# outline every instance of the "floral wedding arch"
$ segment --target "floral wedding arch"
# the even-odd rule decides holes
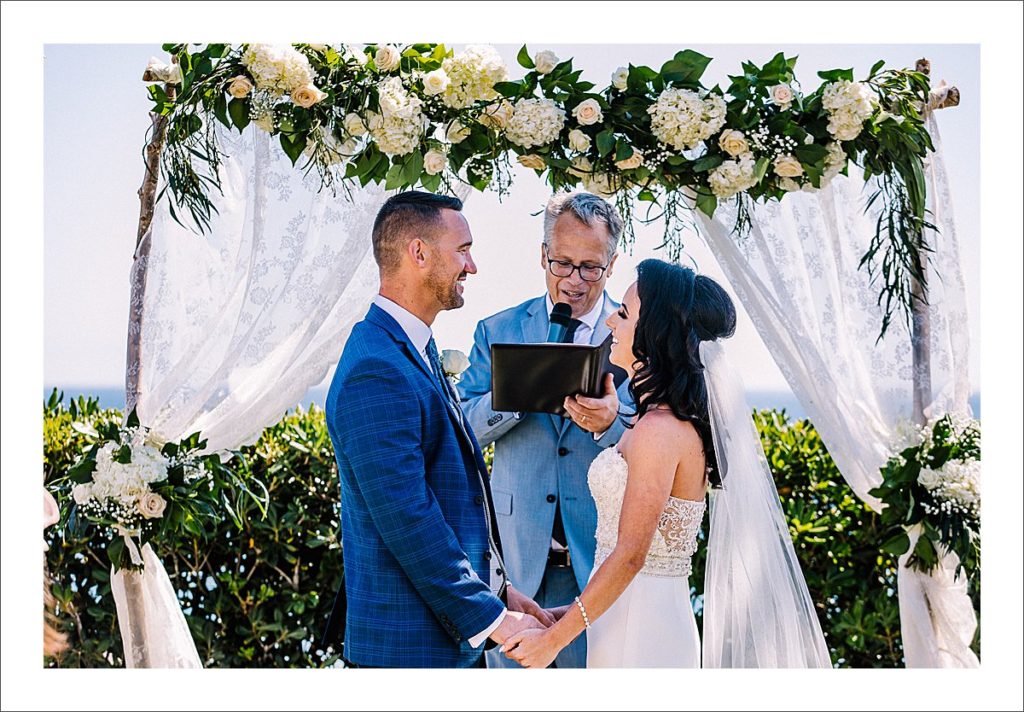
[[[154,103],[131,301],[127,376],[128,408],[163,441],[202,429],[214,451],[243,445],[325,375],[376,287],[368,246],[369,224],[386,191],[418,186],[433,191],[508,190],[512,158],[544,178],[554,191],[581,186],[615,201],[626,221],[663,219],[669,258],[679,257],[682,228],[692,224],[709,246],[849,483],[894,528],[885,550],[901,555],[900,600],[908,666],[978,666],[970,645],[977,622],[959,568],[977,569],[978,433],[966,402],[966,336],[955,323],[965,315],[959,256],[932,110],[958,101],[953,88],[931,89],[926,68],[884,70],[880,61],[861,82],[848,69],[818,72],[823,84],[806,93],[795,77],[796,59],[778,54],[762,67],[746,61],[725,90],[700,84],[710,58],[685,49],[659,68],[625,65],[600,90],[550,51],[517,54],[526,76],[511,82],[503,59],[490,47],[471,46],[458,53],[438,44],[348,46],[165,45],[172,63],[151,62],[144,76]],[[331,286],[311,303],[299,284]],[[131,595],[120,594],[119,618],[130,619]],[[899,418],[911,399],[913,427]],[[140,632],[121,622],[126,643]],[[154,595],[134,581],[137,598]],[[935,398],[932,382],[947,379]]]

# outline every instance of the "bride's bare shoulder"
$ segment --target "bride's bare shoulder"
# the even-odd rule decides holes
[[[649,453],[660,453],[667,457],[676,456],[680,458],[695,453],[702,453],[703,447],[699,434],[691,422],[679,419],[670,410],[657,409],[646,412],[635,424],[630,434],[630,448]]]

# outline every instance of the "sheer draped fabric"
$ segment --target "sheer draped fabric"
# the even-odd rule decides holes
[[[701,233],[798,400],[804,408],[847,482],[862,500],[877,511],[882,504],[867,491],[881,483],[880,469],[889,457],[897,423],[911,417],[913,372],[911,335],[904,321],[894,321],[884,339],[878,342],[883,313],[877,302],[878,288],[858,265],[873,232],[876,216],[864,211],[870,191],[852,165],[850,178],[839,176],[818,193],[790,193],[783,201],[752,205],[750,236],[738,239],[732,232],[737,213],[732,203],[721,206],[712,220],[698,212]],[[925,414],[969,413],[968,340],[966,294],[951,195],[937,122],[931,115],[927,124],[937,149],[926,165],[930,218],[940,231],[926,236],[935,251],[929,255],[929,298],[932,401]],[[953,581],[949,557],[931,577],[899,566],[900,603],[907,665],[976,666],[979,660],[968,647],[977,623],[963,586]],[[941,615],[940,610],[956,610],[957,615]],[[946,650],[940,657],[928,652]]]

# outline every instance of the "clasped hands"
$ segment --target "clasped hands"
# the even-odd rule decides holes
[[[568,606],[551,609],[543,609],[532,599],[510,586],[508,586],[508,612],[501,624],[490,637],[501,645],[500,651],[525,667],[548,667],[562,647],[555,645],[546,632],[568,610]]]

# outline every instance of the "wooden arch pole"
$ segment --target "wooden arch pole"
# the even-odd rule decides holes
[[[931,357],[931,324],[927,292],[927,285],[929,264],[927,251],[920,249],[918,253],[920,272],[924,279],[911,278],[911,308],[913,380],[913,421],[920,426],[926,423],[924,409],[932,402]],[[933,106],[930,100],[925,112],[958,105],[960,100],[959,90],[955,87],[949,87],[944,96],[938,99]],[[915,69],[920,72],[930,76],[930,61],[922,58],[917,61]],[[923,232],[918,242],[922,246],[927,244]]]

